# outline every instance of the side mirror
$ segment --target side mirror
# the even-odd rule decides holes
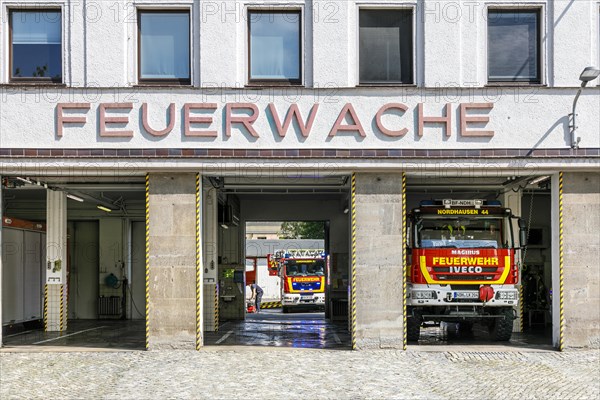
[[[528,245],[528,233],[526,228],[525,227],[521,227],[519,230],[519,235],[520,247],[522,248]]]

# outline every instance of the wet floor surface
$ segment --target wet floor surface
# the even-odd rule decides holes
[[[324,318],[324,313],[297,313],[283,314],[280,309],[268,309],[256,314],[248,314],[245,321],[223,321],[218,332],[205,332],[205,346],[224,348],[233,346],[329,349],[350,349],[351,340],[346,321],[333,323]],[[68,330],[62,333],[54,332],[45,333],[40,329],[5,334],[3,338],[4,346],[9,348],[28,347],[60,347],[96,350],[100,349],[113,350],[143,350],[145,346],[145,324],[143,320],[132,321],[112,320],[74,320],[68,322]],[[455,324],[442,323],[436,326],[432,325],[422,328],[420,341],[408,343],[410,348],[434,348],[444,346],[455,346],[464,350],[470,346],[482,346],[509,347],[516,349],[552,349],[552,344],[550,327],[514,334],[509,342],[495,342],[490,340],[488,331],[486,327],[475,324],[472,332],[461,332]]]
[[[53,346],[98,349],[115,349],[140,350],[145,348],[145,322],[141,320],[128,321],[118,320],[69,320],[66,332],[43,332],[43,329],[30,330],[9,334],[3,336],[3,345],[8,347],[29,346],[51,347]]]
[[[245,321],[231,321],[221,324],[219,332],[205,332],[205,346],[215,345],[222,346],[267,346],[296,348],[333,349],[350,349],[350,337],[347,327],[347,322],[331,322],[325,319],[324,313],[315,312],[311,313],[297,313],[283,314],[280,309],[264,309],[260,313],[248,314]]]

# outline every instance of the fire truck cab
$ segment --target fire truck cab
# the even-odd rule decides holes
[[[514,309],[519,301],[518,283],[519,279],[519,266],[515,260],[515,247],[511,220],[516,219],[509,208],[503,208],[498,201],[444,199],[446,200],[422,201],[420,207],[412,210],[408,215],[407,272],[407,327],[408,339],[414,341],[419,339],[421,325],[425,322],[457,322],[461,330],[470,330],[475,322],[483,324],[488,327],[493,340],[506,341],[511,337],[515,315]],[[523,221],[519,219],[521,247],[526,245],[526,232]]]

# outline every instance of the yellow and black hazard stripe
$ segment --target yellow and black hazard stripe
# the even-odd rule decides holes
[[[145,191],[145,347],[147,351],[149,348],[150,329],[149,310],[149,306],[150,304],[149,297],[150,269],[149,263],[150,251],[149,247],[150,237],[149,202],[150,180],[149,174],[146,174]]]
[[[214,298],[214,332],[218,332],[219,330],[219,302],[218,289],[218,285],[215,285]]]
[[[282,306],[282,305],[281,301],[273,301],[271,302],[262,302],[260,306],[261,309],[268,309],[281,308]]]
[[[64,298],[63,300],[64,292],[64,285],[60,284],[60,293],[59,318],[59,322],[60,326],[59,329],[61,333],[64,329]]]
[[[406,248],[406,173],[402,172],[402,243],[401,241],[402,248],[403,272],[403,343],[403,349],[406,350],[407,348],[407,307],[406,303],[407,295],[407,276],[408,272]]]
[[[524,303],[523,286],[522,282],[518,285],[519,291],[519,332],[523,332],[524,324]]]
[[[559,172],[559,187],[558,191],[559,211],[559,300],[560,310],[559,351],[563,351],[564,347],[564,330],[565,326],[564,307],[564,254],[563,209],[563,172]]]
[[[44,331],[47,332],[48,330],[48,284],[45,284],[44,289],[44,316],[43,314],[44,320]]]
[[[356,223],[356,174],[353,172],[351,179],[351,250],[352,254],[351,273],[351,288],[350,292],[351,300],[351,336],[352,350],[356,349],[356,329],[357,325],[356,308],[356,261],[357,263],[356,256],[356,228],[357,230]]]
[[[201,277],[201,251],[200,228],[200,208],[201,204],[200,199],[201,194],[200,191],[200,174],[196,174],[196,200],[195,204],[196,220],[195,228],[196,244],[196,350],[199,350],[202,344],[201,331],[202,330],[201,323],[201,284],[202,286]]]

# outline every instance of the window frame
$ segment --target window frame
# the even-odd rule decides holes
[[[515,86],[544,85],[544,68],[543,61],[545,58],[544,46],[542,42],[542,32],[544,28],[544,9],[542,5],[532,4],[530,6],[524,7],[496,6],[496,5],[487,7],[486,14],[486,22],[485,26],[486,32],[486,79],[487,85],[496,86]],[[536,12],[538,25],[536,30],[537,50],[537,77],[534,79],[519,79],[507,80],[490,79],[490,45],[489,24],[491,12],[506,13],[527,13]]]
[[[139,85],[147,85],[154,86],[158,85],[171,86],[191,86],[193,73],[192,66],[192,51],[193,47],[192,26],[192,10],[188,8],[144,8],[140,7],[136,9],[137,35],[137,47],[136,51],[137,63],[137,81]],[[141,17],[142,13],[153,14],[188,14],[188,29],[189,43],[188,54],[189,78],[143,78],[141,75],[142,64],[141,51],[142,46]]]
[[[8,12],[8,52],[9,56],[8,69],[8,79],[9,83],[19,83],[61,85],[63,85],[65,80],[64,45],[64,13],[62,7],[54,7],[50,6],[41,8],[21,7],[15,7],[9,6],[7,10]],[[35,13],[56,12],[60,13],[61,18],[60,27],[60,35],[61,41],[60,45],[61,71],[61,76],[59,80],[51,77],[17,77],[13,76],[14,55],[13,52],[13,14],[16,12],[28,12]]]
[[[303,86],[304,70],[304,57],[303,36],[304,32],[303,27],[304,21],[302,8],[287,9],[269,8],[248,8],[247,12],[247,80],[249,86]],[[294,14],[298,15],[299,21],[299,30],[298,34],[299,46],[299,60],[298,58],[299,75],[299,79],[256,79],[252,78],[251,59],[252,48],[251,25],[251,14]]]
[[[356,23],[356,78],[357,86],[377,87],[400,86],[404,86],[413,87],[417,85],[417,51],[416,12],[416,6],[411,4],[409,5],[387,5],[383,6],[371,5],[366,4],[357,6]],[[384,11],[388,10],[393,11],[409,11],[411,15],[411,38],[412,46],[411,53],[412,59],[411,66],[412,78],[410,83],[398,81],[382,81],[378,82],[374,81],[361,81],[360,74],[360,12],[363,11]]]

